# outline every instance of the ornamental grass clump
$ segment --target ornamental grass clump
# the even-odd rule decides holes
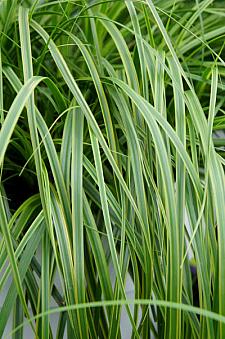
[[[100,1],[96,0],[0,0],[0,164],[1,168],[0,201],[0,337],[25,338],[28,329],[34,338],[116,338],[225,338],[225,160],[224,33],[225,4],[221,1],[135,0]],[[133,290],[133,297],[128,294],[128,280]]]

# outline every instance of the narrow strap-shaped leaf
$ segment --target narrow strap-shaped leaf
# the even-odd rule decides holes
[[[72,110],[72,148],[71,171],[71,189],[72,211],[73,247],[73,255],[75,274],[75,290],[76,302],[79,303],[85,302],[85,288],[84,265],[84,241],[83,206],[83,198],[82,194],[83,178],[83,132],[84,116],[82,111],[78,108]],[[87,316],[85,311],[81,311],[83,312],[78,312],[78,319],[80,337],[81,336],[89,337],[88,336]]]
[[[42,77],[33,77],[27,81],[23,86],[17,95],[12,104],[9,110],[1,129],[0,134],[0,142],[1,146],[0,153],[0,165],[2,165],[3,160],[5,152],[9,143],[14,129],[21,113],[29,97],[37,86],[44,78]]]

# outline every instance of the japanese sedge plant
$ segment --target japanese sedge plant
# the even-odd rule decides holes
[[[0,295],[6,288],[7,294],[0,308],[0,336],[24,337],[24,326],[30,325],[34,338],[61,338],[65,334],[70,338],[122,338],[121,326],[130,326],[133,338],[225,338],[225,229],[224,132],[224,25],[225,7],[222,2],[209,0],[197,1],[130,0],[106,1],[79,0],[37,1],[0,0],[0,164],[1,168],[0,221]],[[128,298],[126,288],[128,277],[133,281],[134,299]],[[59,313],[56,335],[50,318],[53,313]],[[121,310],[127,313],[128,324],[121,324]],[[6,333],[6,324],[13,318],[11,333]]]

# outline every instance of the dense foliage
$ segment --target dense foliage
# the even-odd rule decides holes
[[[0,337],[5,334],[6,325],[13,314],[12,330],[14,338],[23,338],[23,327],[28,321],[36,338],[62,338],[65,332],[69,338],[121,338],[121,310],[126,310],[132,330],[132,338],[225,338],[225,183],[224,168],[225,124],[224,67],[225,1],[143,0],[0,0],[0,164],[1,168],[0,221],[0,294],[6,287],[7,295],[0,311]],[[130,277],[134,285],[134,300],[127,299],[126,282]],[[51,315],[54,311],[59,313],[56,336],[52,331]]]

